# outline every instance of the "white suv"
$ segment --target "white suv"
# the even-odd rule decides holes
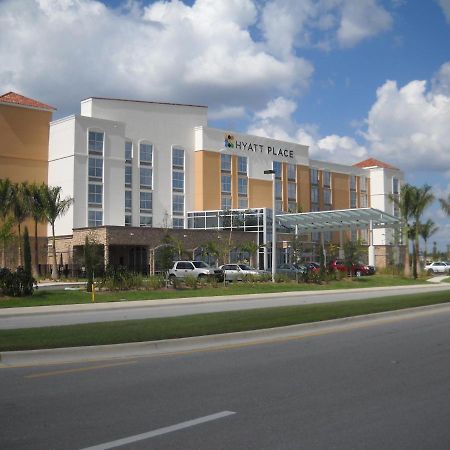
[[[173,266],[168,272],[169,279],[178,278],[193,277],[198,278],[211,276],[215,276],[219,281],[223,280],[223,272],[219,269],[215,269],[211,267],[203,261],[176,261]]]
[[[424,266],[425,271],[426,271],[431,274],[432,273],[446,273],[450,272],[450,265],[444,262],[433,262]]]

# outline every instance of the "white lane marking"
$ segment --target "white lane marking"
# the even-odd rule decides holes
[[[194,426],[229,416],[237,413],[230,411],[223,411],[218,413],[217,413],[169,426],[161,428],[148,432],[101,444],[89,447],[81,450],[105,450],[118,447],[124,445],[135,442],[176,431]]]

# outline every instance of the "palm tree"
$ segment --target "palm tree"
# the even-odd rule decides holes
[[[429,219],[424,223],[420,225],[420,235],[424,241],[425,246],[424,255],[425,262],[426,264],[427,254],[427,242],[428,240],[438,229],[433,220]]]
[[[27,195],[29,200],[30,214],[34,221],[34,257],[33,274],[36,278],[38,276],[39,268],[39,259],[38,236],[38,224],[46,221],[44,199],[44,195],[43,193],[47,186],[43,182],[41,185],[34,183],[27,186]]]
[[[421,225],[420,221],[425,209],[434,201],[434,195],[431,191],[431,186],[425,185],[420,188],[415,187],[413,191],[413,206],[412,215],[415,220],[415,234],[414,245],[416,258],[415,259],[415,263],[413,267],[413,275],[416,279],[418,275],[418,268],[419,260],[418,262],[419,250],[419,240]]]
[[[23,262],[23,257],[21,231],[21,225],[24,221],[29,215],[29,203],[26,188],[27,190],[27,183],[25,182],[20,184],[16,183],[13,184],[11,206],[11,211],[18,228],[18,266],[22,266]]]
[[[46,219],[51,226],[52,230],[52,246],[53,250],[52,273],[52,278],[57,280],[58,276],[56,257],[55,223],[57,218],[65,214],[73,202],[73,198],[69,197],[61,198],[61,194],[62,188],[58,186],[54,187],[49,186],[45,186],[42,191],[42,196],[44,207],[44,212]]]
[[[413,214],[413,195],[415,187],[409,184],[404,184],[401,188],[400,195],[389,195],[389,198],[399,210],[402,221],[402,227],[403,241],[405,245],[404,268],[404,272],[405,276],[410,276],[410,261],[409,248],[408,233],[409,227],[408,222],[411,218]]]
[[[6,250],[5,248],[7,240],[9,240],[12,235],[12,225],[10,220],[6,220],[11,208],[12,192],[12,185],[9,179],[0,179],[0,218],[3,222],[2,227],[2,261],[1,267],[5,267],[6,263],[6,256],[5,254]],[[6,239],[3,239],[4,235]]]
[[[446,214],[450,216],[450,194],[449,192],[447,199],[443,198],[439,198],[439,201],[442,209]]]

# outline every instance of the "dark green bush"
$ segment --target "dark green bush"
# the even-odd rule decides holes
[[[18,267],[16,272],[11,272],[9,269],[5,268],[0,269],[0,292],[4,295],[15,297],[28,296],[33,294],[34,286],[36,284],[36,280],[32,277],[30,273],[26,271],[21,267]]]
[[[105,270],[103,277],[99,284],[100,287],[110,290],[126,290],[142,288],[143,286],[143,279],[141,275],[130,271],[124,266],[118,266],[108,265]]]

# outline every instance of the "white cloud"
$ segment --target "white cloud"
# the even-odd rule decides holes
[[[237,118],[241,119],[246,117],[246,113],[245,108],[241,106],[231,107],[222,106],[216,109],[209,110],[208,115],[209,119],[215,120],[230,119],[237,119]]]
[[[442,9],[448,23],[449,22],[450,24],[450,0],[437,0],[439,4]]]
[[[448,63],[443,64],[437,73],[432,80],[432,90],[434,94],[440,94],[450,96],[450,62],[446,62]]]

